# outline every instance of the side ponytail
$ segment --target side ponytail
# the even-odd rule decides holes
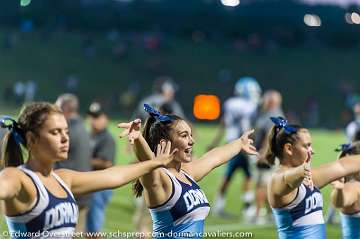
[[[274,165],[276,157],[280,160],[280,164],[281,163],[283,155],[283,149],[284,145],[288,143],[293,144],[299,139],[297,132],[302,129],[306,129],[301,126],[297,125],[289,125],[289,127],[293,128],[295,132],[288,132],[283,128],[279,128],[278,126],[274,125],[269,132],[268,138],[268,142],[269,146],[266,153],[265,158],[268,164],[270,165]]]
[[[274,125],[269,132],[268,137],[268,146],[269,146],[266,153],[265,158],[266,162],[271,166],[275,164],[276,154],[276,143],[273,141],[276,141],[276,135],[277,127]]]
[[[7,167],[16,167],[24,163],[24,153],[29,153],[29,149],[28,149],[25,136],[27,132],[31,132],[37,135],[50,114],[56,113],[59,114],[63,114],[61,110],[56,106],[52,104],[45,102],[34,102],[24,106],[20,112],[17,122],[9,116],[5,116],[1,119],[0,124],[1,128],[9,130],[5,135],[2,141],[1,152],[1,162],[2,166]]]
[[[150,131],[152,127],[156,122],[156,119],[154,117],[150,116],[151,117],[148,117],[145,123],[144,128],[142,134],[146,142],[149,142],[150,138]],[[153,151],[153,148],[149,145],[152,151]]]
[[[4,137],[3,139],[1,153],[2,151],[1,160],[4,167],[16,167],[24,163],[22,147],[16,142],[14,135],[10,132],[7,132]]]

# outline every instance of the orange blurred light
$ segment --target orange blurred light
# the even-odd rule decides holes
[[[219,98],[215,95],[197,95],[194,100],[193,111],[194,116],[198,119],[205,120],[214,120],[219,118],[221,109],[220,102]]]

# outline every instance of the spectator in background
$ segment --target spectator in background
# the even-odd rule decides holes
[[[146,97],[140,101],[136,109],[132,118],[139,118],[144,121],[148,116],[143,109],[144,103],[148,104],[155,108],[159,109],[162,105],[167,104],[167,107],[171,109],[173,113],[181,117],[185,117],[183,111],[179,103],[175,100],[175,96],[177,88],[177,86],[170,77],[162,76],[155,81],[153,85],[153,92],[150,96]]]
[[[353,105],[354,120],[347,125],[346,130],[346,134],[348,142],[350,142],[354,141],[355,136],[358,130],[360,130],[360,100]]]
[[[55,104],[60,107],[63,112],[68,124],[69,130],[70,146],[69,150],[68,159],[64,161],[57,162],[54,168],[63,168],[70,169],[78,171],[90,171],[91,169],[90,158],[91,160],[90,138],[83,121],[80,116],[78,112],[79,108],[79,103],[78,99],[75,95],[71,94],[63,94],[58,97]],[[79,218],[78,223],[76,227],[76,231],[80,232],[84,231],[87,212],[90,201],[90,197],[88,196],[75,197],[79,207]]]
[[[101,105],[97,102],[93,102],[90,106],[88,112],[90,122],[91,130],[91,142],[92,154],[91,165],[93,170],[100,170],[108,168],[114,165],[115,156],[116,150],[116,146],[115,141],[108,129],[108,116],[104,111]],[[104,191],[100,191],[92,194],[88,214],[87,212],[86,228],[87,232],[100,232],[103,227],[104,223],[105,215],[105,209],[110,200],[112,196],[112,190],[106,190]]]
[[[223,137],[224,133],[226,133],[226,142],[230,142],[238,138],[245,132],[251,128],[257,109],[261,94],[261,89],[257,81],[251,77],[241,77],[236,83],[234,89],[234,96],[226,100],[224,104],[224,111],[218,132],[209,146],[208,149],[216,147],[220,142]],[[252,175],[250,169],[248,154],[240,153],[227,162],[227,167],[216,196],[214,206],[214,212],[217,216],[224,217],[232,216],[225,212],[225,195],[229,186],[234,173],[237,169],[241,169],[244,173],[245,178],[242,187],[243,193],[241,196],[244,203],[244,210],[245,218],[248,218],[248,214],[253,214],[254,209],[256,208],[250,207],[255,195],[251,189]]]
[[[262,224],[266,223],[266,219],[267,211],[264,207],[267,202],[266,196],[267,190],[267,183],[270,179],[273,171],[271,166],[266,162],[265,157],[268,147],[267,136],[273,124],[269,117],[277,117],[279,116],[284,117],[283,111],[281,107],[282,101],[282,96],[278,91],[274,90],[269,90],[264,93],[263,98],[262,104],[261,111],[256,121],[255,126],[255,147],[259,150],[259,154],[256,166],[258,172],[256,180],[256,188],[255,195],[256,207],[256,211],[254,217],[249,220],[257,224]]]

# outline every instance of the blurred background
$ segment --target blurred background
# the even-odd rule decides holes
[[[240,77],[250,76],[257,80],[263,90],[276,89],[282,94],[284,112],[289,121],[302,123],[306,127],[314,129],[314,148],[321,156],[314,164],[335,160],[334,148],[345,140],[344,128],[353,118],[353,105],[360,101],[359,59],[360,47],[360,0],[201,0],[187,1],[163,0],[2,0],[0,7],[0,114],[16,115],[23,102],[44,100],[54,102],[61,93],[73,93],[79,97],[81,114],[85,115],[91,102],[100,102],[112,119],[110,129],[115,138],[119,132],[114,126],[120,119],[129,121],[133,116],[140,100],[156,91],[159,82],[169,81],[176,94],[175,98],[181,105],[185,116],[195,123],[199,145],[195,152],[196,157],[205,152],[219,120],[219,112],[206,120],[196,114],[195,97],[202,95],[212,95],[219,106],[234,92],[234,85]],[[129,231],[136,230],[131,221],[135,211],[129,185],[116,191],[106,212],[105,231],[120,230]],[[276,238],[276,231],[273,224],[251,227],[237,218],[227,219],[211,216],[207,222],[207,231],[227,230],[231,231],[248,230],[254,232],[254,238]],[[236,183],[230,187],[226,209],[240,213],[241,207],[238,196],[241,180],[237,178]],[[213,183],[220,177],[224,169],[220,168],[201,183],[211,202],[217,192]],[[126,143],[118,141],[116,163],[125,164],[134,159],[134,155],[128,153]],[[327,227],[331,238],[339,238],[341,233],[339,225]],[[330,190],[326,187],[323,192],[326,209]]]
[[[1,101],[4,106],[17,106],[27,100],[45,100],[54,101],[59,94],[65,92],[76,92],[85,106],[95,99],[104,103],[115,114],[126,117],[130,115],[138,100],[151,92],[151,84],[157,77],[168,76],[178,83],[177,97],[190,118],[195,96],[200,93],[216,94],[222,100],[230,95],[236,80],[243,75],[255,77],[263,88],[276,88],[284,95],[286,110],[309,126],[334,128],[344,126],[351,118],[351,102],[359,85],[357,62],[360,36],[360,18],[356,1],[337,0],[307,0],[302,1],[280,0],[207,0],[189,1],[161,0],[24,0],[20,1],[2,0],[0,15],[0,63]]]

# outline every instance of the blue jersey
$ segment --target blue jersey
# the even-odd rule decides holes
[[[272,208],[273,213],[276,221],[278,233],[280,239],[319,239],[326,238],[322,208],[323,210],[323,201],[321,193],[318,188],[311,189],[303,184],[301,184],[294,200],[286,206],[281,208]]]
[[[67,194],[67,198],[60,198],[55,196],[50,192],[46,188],[37,175],[32,171],[22,166],[17,167],[31,178],[36,188],[37,198],[35,204],[30,211],[14,216],[6,216],[6,219],[9,231],[13,236],[13,238],[61,238],[63,239],[72,238],[78,218],[78,208],[75,200],[71,192],[59,176],[52,172],[52,176],[58,181]]]
[[[152,217],[154,237],[157,238],[201,238],[204,228],[204,223],[205,219],[209,213],[210,207],[207,199],[204,193],[193,179],[189,175],[184,172],[182,172],[193,185],[189,185],[179,180],[167,169],[163,169],[170,178],[172,182],[172,193],[167,202],[155,208],[150,208],[150,212]]]
[[[341,214],[342,234],[344,239],[360,239],[360,212],[354,214],[348,215],[350,214],[345,214],[341,213]]]

